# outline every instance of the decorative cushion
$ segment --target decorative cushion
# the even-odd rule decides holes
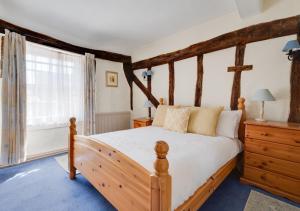
[[[190,109],[186,108],[168,108],[167,110],[165,119],[164,124],[164,128],[169,130],[178,132],[182,133],[186,133],[187,131],[188,124],[190,115]]]
[[[200,134],[202,135],[215,136],[216,134],[216,129],[220,114],[222,112],[223,108],[223,107],[208,108],[200,107],[192,107],[187,132]]]
[[[227,111],[222,111],[220,115],[216,131],[216,134],[219,136],[224,136],[230,138],[238,138],[238,131],[241,118],[242,114],[242,112],[241,110],[229,111],[231,110]]]
[[[177,108],[178,106],[161,105],[160,104],[157,108],[152,124],[154,126],[163,127],[167,111],[168,108]]]

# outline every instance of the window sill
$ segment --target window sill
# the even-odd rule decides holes
[[[63,128],[67,128],[69,125],[69,123],[66,123],[62,124],[53,125],[41,126],[43,125],[39,126],[27,126],[27,131],[36,131],[47,130],[51,130]],[[80,126],[82,125],[82,122],[78,121],[80,122],[77,122],[77,125]]]

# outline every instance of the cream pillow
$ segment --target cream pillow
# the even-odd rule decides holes
[[[164,128],[168,130],[174,131],[182,133],[186,133],[187,131],[188,124],[190,115],[190,109],[186,108],[168,108],[167,110],[165,119],[164,124]]]
[[[191,107],[191,112],[187,131],[191,133],[195,133],[203,135],[214,136],[216,135],[216,129],[220,114],[222,112],[223,108],[223,107],[206,108],[202,107],[193,107],[192,109]]]
[[[222,111],[220,115],[216,130],[216,135],[221,136],[223,136],[231,138],[238,138],[238,131],[240,124],[241,117],[242,115],[242,111],[240,110],[232,110],[234,111],[229,110],[227,111]]]
[[[157,108],[152,124],[154,126],[163,127],[166,115],[167,109],[170,108],[177,108],[178,106],[161,105],[160,104]]]

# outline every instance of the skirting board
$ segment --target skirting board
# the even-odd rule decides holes
[[[43,153],[36,154],[28,156],[25,162],[22,163],[24,163],[39,159],[52,156],[68,152],[68,148],[62,148],[64,149],[60,149],[47,152]],[[0,165],[0,169],[3,168],[7,167],[14,166],[14,165]],[[15,164],[15,165],[19,165],[20,164]]]

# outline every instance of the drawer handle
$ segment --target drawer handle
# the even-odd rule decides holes
[[[269,136],[269,134],[265,132],[266,133],[261,133],[262,136]]]
[[[261,175],[260,177],[262,180],[266,180],[266,176],[265,175]]]

